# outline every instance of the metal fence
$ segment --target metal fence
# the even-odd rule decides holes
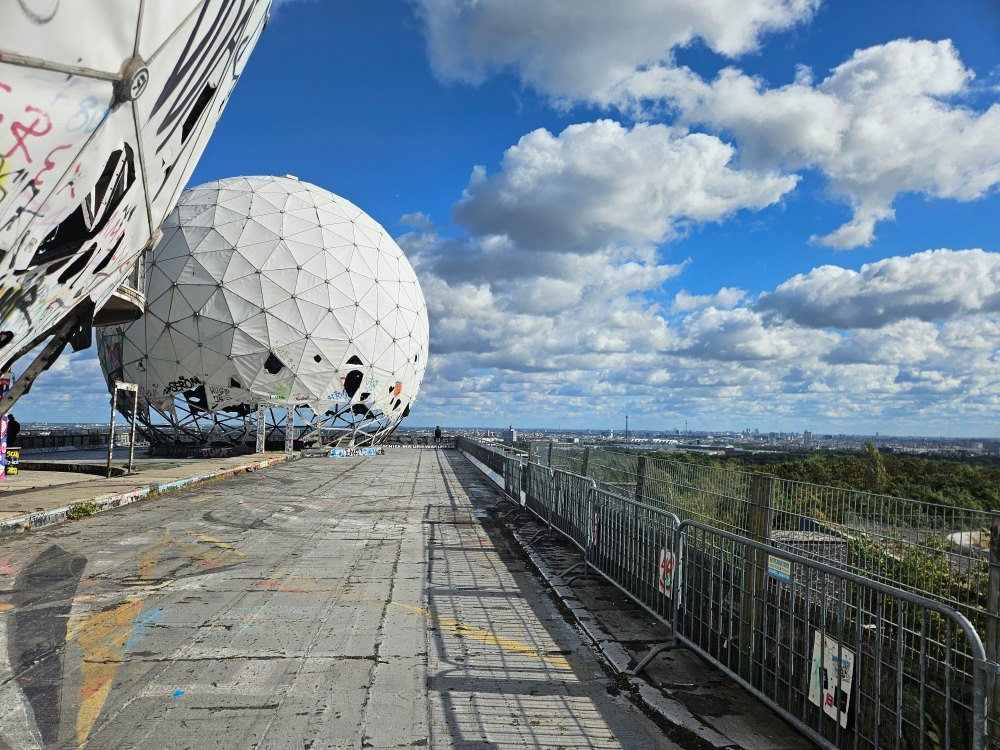
[[[531,459],[592,477],[602,487],[674,513],[679,517],[774,544],[779,547],[951,605],[967,616],[987,639],[991,661],[1000,661],[997,644],[1000,640],[1000,595],[989,586],[990,576],[1000,583],[1000,562],[992,561],[983,543],[1000,518],[999,513],[941,505],[854,490],[775,478],[768,499],[769,516],[766,528],[753,529],[752,482],[762,474],[736,471],[625,452],[563,444],[541,442],[531,444]]]
[[[696,649],[784,715],[793,724],[823,746],[839,748],[986,748],[986,660],[982,642],[969,620],[950,606],[822,563],[692,521],[684,521],[679,531],[685,547],[678,564],[682,598],[674,628],[675,640]]]
[[[986,748],[989,735],[996,746],[1000,731],[992,716],[987,730],[988,662],[981,638],[969,618],[949,604],[851,570],[839,560],[820,561],[815,552],[750,537],[764,529],[777,532],[773,502],[785,488],[769,476],[713,471],[708,467],[644,465],[637,455],[631,470],[623,459],[552,451],[566,468],[553,468],[461,438],[457,445],[497,474],[509,498],[576,545],[584,555],[578,568],[604,577],[673,630],[673,640],[663,648],[690,647],[734,677],[820,745],[829,748]],[[513,471],[525,478],[514,485],[507,482]],[[641,670],[655,652],[635,667]],[[682,512],[665,509],[668,502]]]

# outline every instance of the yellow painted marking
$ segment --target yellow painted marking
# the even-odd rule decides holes
[[[228,552],[232,552],[241,557],[246,557],[245,553],[235,549],[230,545],[214,538],[206,535],[193,532],[189,532],[189,536],[192,536]]]
[[[9,603],[0,603],[0,612],[4,612],[9,611],[14,609],[14,605]]]
[[[133,624],[142,608],[142,599],[129,599],[111,610],[101,611],[82,617],[70,624],[67,640],[75,640],[82,656],[79,712],[77,718],[77,743],[83,745],[107,698],[116,672],[124,659],[124,648],[132,633]]]
[[[563,656],[546,654],[536,647],[521,643],[517,641],[497,635],[491,631],[463,623],[456,619],[442,616],[432,612],[425,608],[394,602],[390,604],[428,618],[435,626],[459,636],[498,647],[504,650],[529,656],[536,658],[557,668],[569,670],[571,666]]]
[[[138,574],[140,579],[147,580],[153,579],[155,575],[156,566],[163,551],[165,550],[169,540],[169,531],[165,529],[158,540],[140,554]]]

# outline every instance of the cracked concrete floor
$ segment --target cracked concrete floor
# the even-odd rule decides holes
[[[58,747],[119,748],[464,748],[675,748],[656,725],[614,691],[593,652],[566,622],[485,513],[496,497],[477,471],[455,451],[397,449],[369,459],[309,459],[182,492],[0,543],[0,750]]]

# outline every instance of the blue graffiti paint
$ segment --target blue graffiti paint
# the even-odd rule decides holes
[[[126,643],[124,647],[126,651],[130,650],[134,645],[147,635],[150,630],[164,618],[164,610],[160,609],[152,609],[141,613],[137,618],[132,628],[132,635]]]

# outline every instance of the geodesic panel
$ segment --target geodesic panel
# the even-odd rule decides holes
[[[75,0],[0,0],[0,364],[8,365],[77,309],[100,309],[132,272],[140,252],[150,245],[193,170],[266,21],[270,0]]]
[[[408,413],[419,390],[428,355],[427,309],[417,278],[399,247],[379,224],[350,202],[316,186],[288,177],[237,177],[188,189],[164,224],[164,236],[147,261],[146,314],[133,324],[101,330],[98,349],[106,378],[138,383],[140,390],[140,417],[156,439],[197,444],[250,442],[257,403],[275,406],[271,427],[281,423],[287,406],[298,409],[299,421],[310,423],[305,439],[314,438],[318,416],[324,437],[341,443],[370,444],[383,440]]]

